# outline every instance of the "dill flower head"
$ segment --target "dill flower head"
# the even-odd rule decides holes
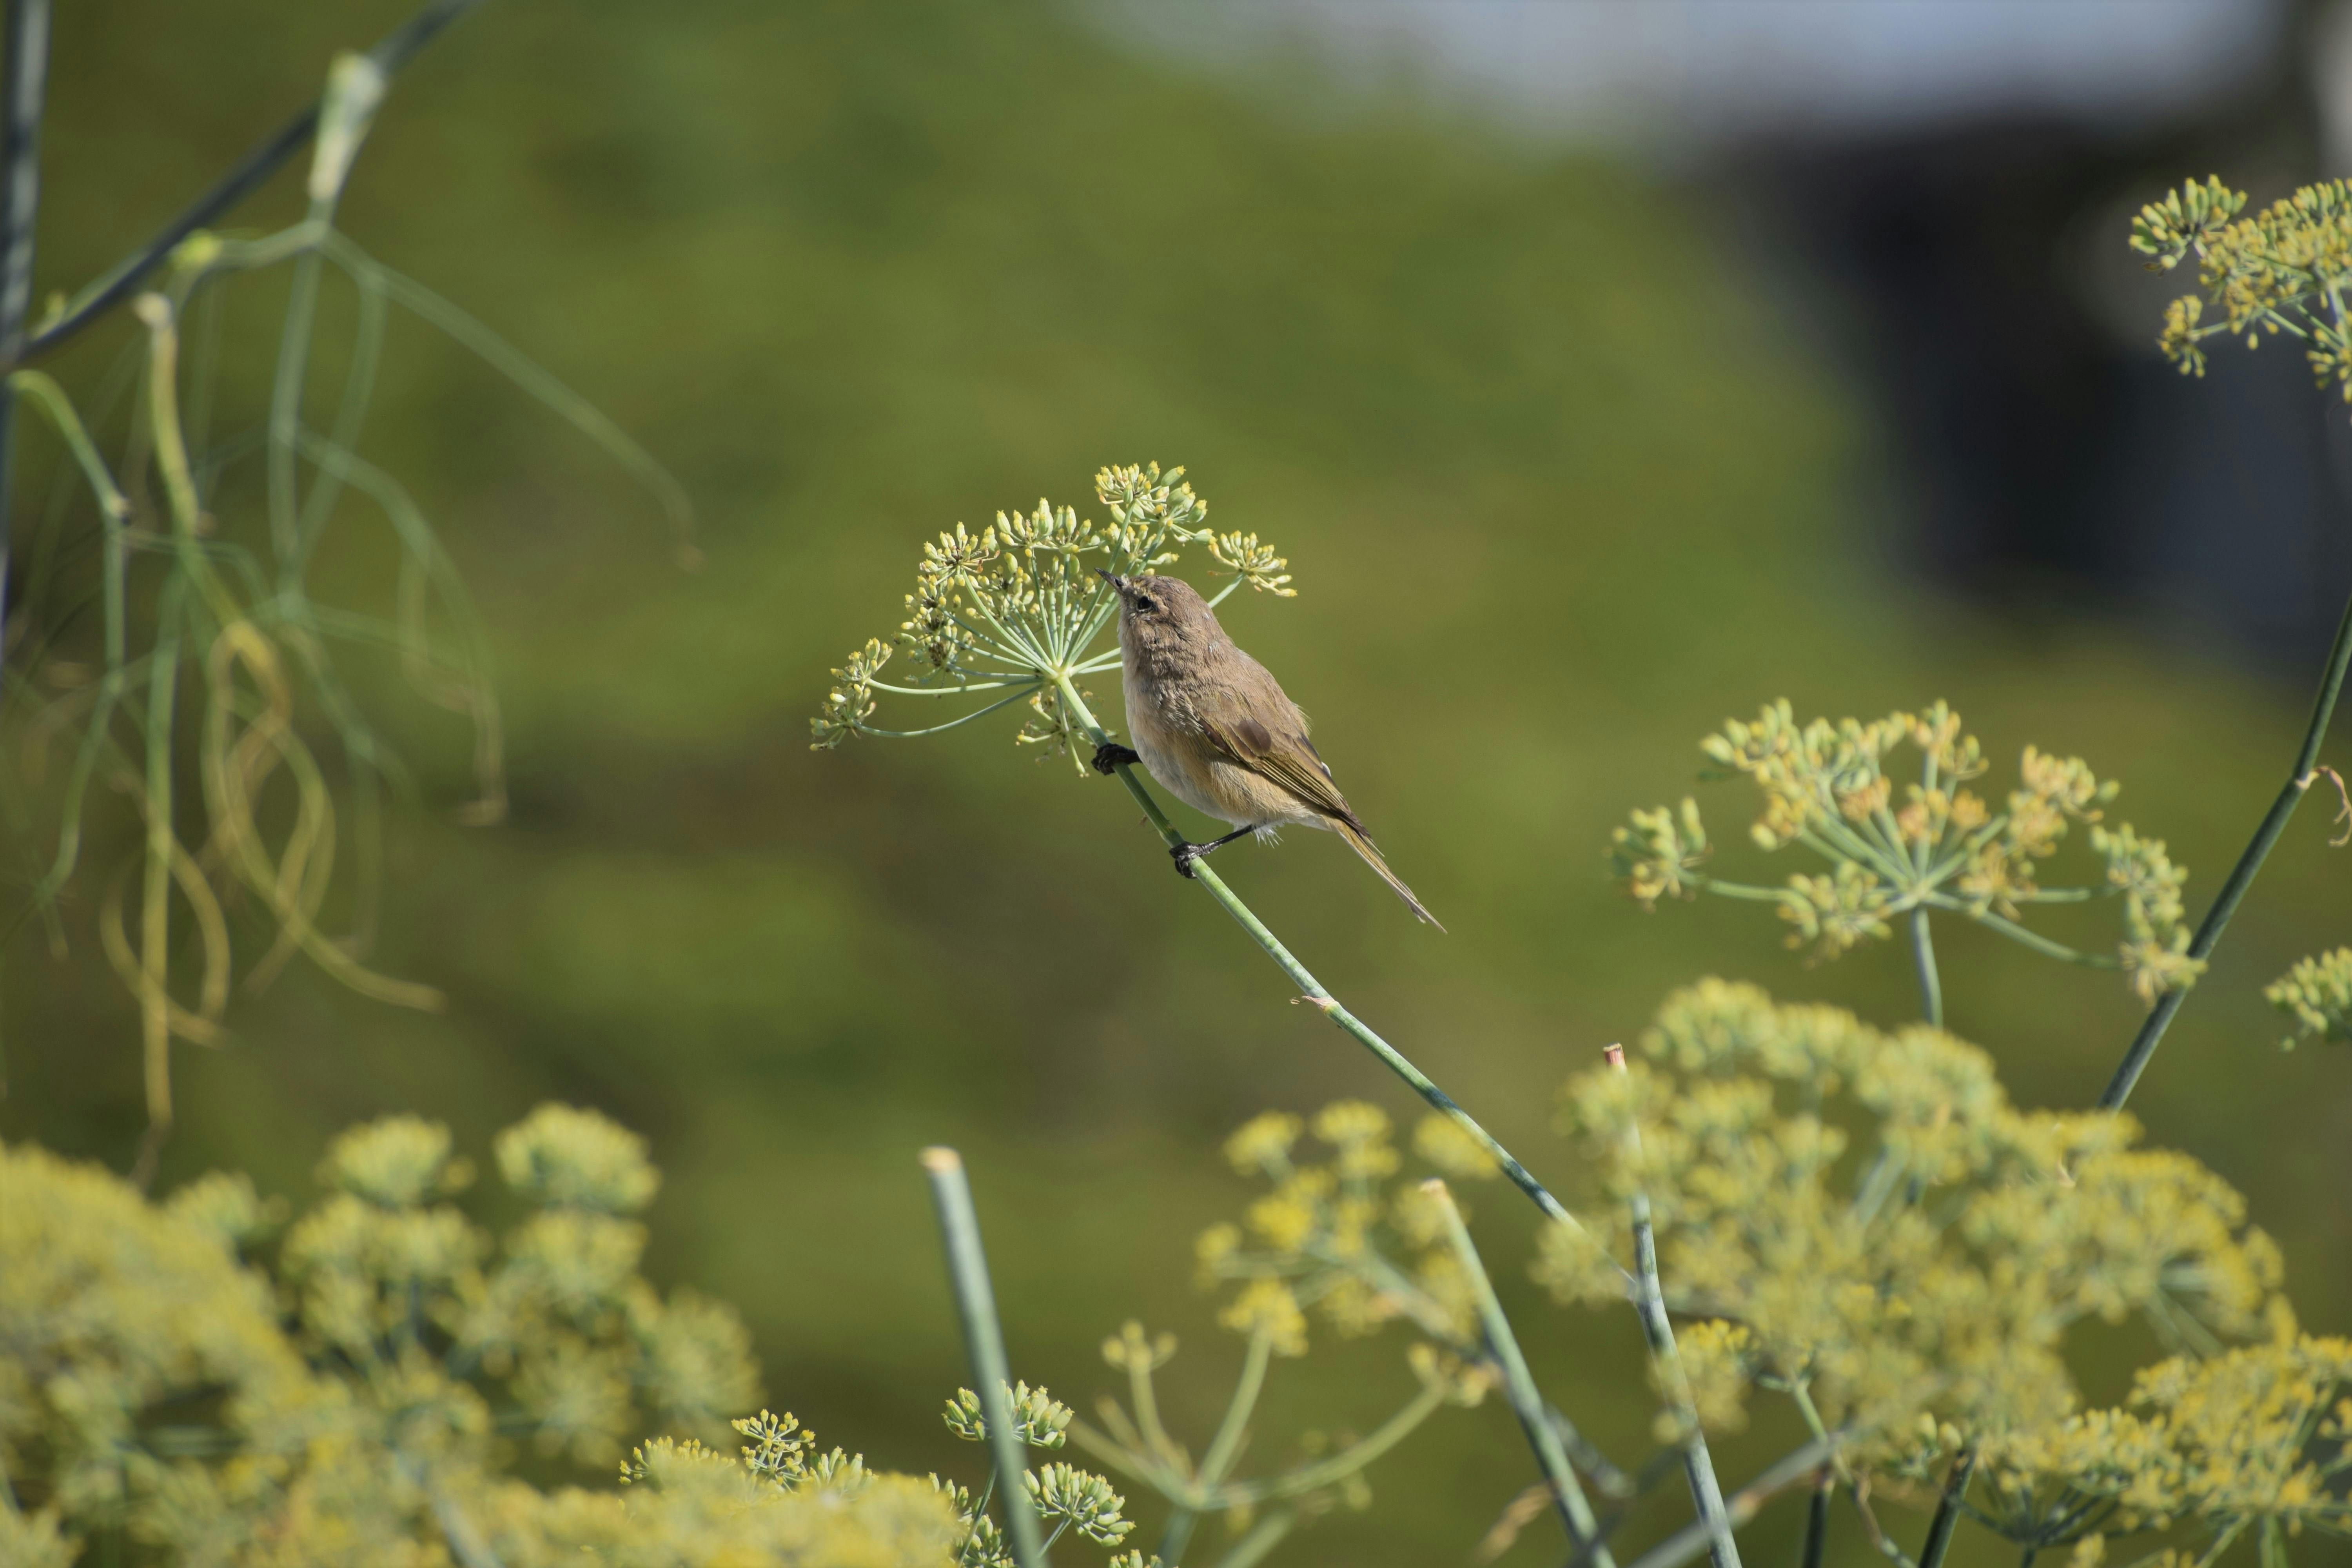
[[[1212,574],[1235,579],[1209,601],[1213,606],[1241,584],[1280,597],[1295,596],[1286,561],[1255,533],[1218,532],[1207,525],[1207,503],[1195,495],[1180,467],[1163,470],[1156,464],[1105,468],[1096,475],[1096,499],[1108,515],[1098,522],[1043,500],[1031,513],[1002,513],[976,534],[961,523],[924,547],[903,624],[891,639],[872,638],[847,657],[811,727],[814,748],[834,748],[853,734],[906,737],[935,733],[1016,704],[1028,710],[1017,739],[1058,754],[1085,726],[1078,680],[1117,668],[1117,598],[1099,575],[1154,573],[1179,563],[1182,545],[1205,547]],[[885,699],[969,699],[984,693],[989,700],[943,722],[908,730],[880,728],[871,722]],[[903,652],[909,668],[907,685],[882,681],[884,668]]]
[[[2167,311],[2158,346],[2183,374],[2201,375],[2206,365],[2203,342],[2219,334],[2238,338],[2250,349],[2265,338],[2284,335],[2299,342],[2318,384],[2336,386],[2352,403],[2352,343],[2340,303],[2352,281],[2352,185],[2340,178],[2305,186],[2251,216],[2241,216],[2248,198],[2214,176],[2200,184],[2193,181],[2144,208],[2133,225],[2131,247],[2150,258],[2150,269],[2168,271],[2194,256],[2201,295],[2182,295]]]
[[[2144,1001],[2189,986],[2204,967],[2193,957],[2180,890],[2187,873],[2170,860],[2164,843],[2105,819],[2119,786],[2099,777],[2080,759],[2023,748],[2015,786],[1998,797],[1976,783],[1990,769],[1982,746],[1945,703],[1866,721],[1798,722],[1785,699],[1763,709],[1754,721],[1731,721],[1700,745],[1718,773],[1747,776],[1762,798],[1748,835],[1766,852],[1801,847],[1826,864],[1822,871],[1793,873],[1779,887],[1735,882],[1705,870],[1712,847],[1696,800],[1637,812],[1612,834],[1612,868],[1643,907],[1706,891],[1773,905],[1790,928],[1787,942],[1823,960],[1893,935],[1896,921],[1935,911],[1970,920],[2053,957],[2123,972]],[[2121,929],[2112,954],[2078,952],[2029,927],[2029,913],[2044,905],[2113,902]],[[2049,886],[2043,869],[2078,826],[2100,865],[2095,879],[2072,886]]]
[[[1926,1026],[1884,1033],[1833,1007],[1778,1005],[1758,988],[1711,980],[1669,997],[1625,1071],[1599,1067],[1572,1079],[1562,1095],[1561,1123],[1586,1148],[1595,1199],[1583,1211],[1614,1222],[1549,1228],[1536,1273],[1561,1300],[1621,1307],[1633,1196],[1645,1194],[1654,1217],[1662,1289],[1675,1311],[1719,1325],[1696,1336],[1693,1383],[1704,1422],[1738,1426],[1749,1387],[1801,1388],[1827,1419],[1847,1425],[1863,1462],[1890,1464],[1907,1452],[1921,1415],[1973,1438],[2042,1426],[2074,1414],[2075,1397],[2062,1343],[2074,1325],[2137,1317],[2171,1343],[2205,1352],[2269,1331],[2281,1306],[2279,1254],[2225,1183],[2184,1155],[2138,1147],[2138,1127],[2122,1115],[2026,1113],[2011,1106],[1985,1052]]]

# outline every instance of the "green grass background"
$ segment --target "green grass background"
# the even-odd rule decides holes
[[[933,1414],[964,1373],[915,1151],[949,1141],[971,1161],[1018,1369],[1083,1408],[1114,1385],[1094,1346],[1129,1315],[1182,1337],[1168,1399],[1198,1441],[1239,1358],[1191,1285],[1190,1236],[1244,1198],[1214,1145],[1253,1111],[1361,1095],[1410,1118],[1418,1104],[1307,1009],[1206,899],[1180,883],[1116,785],[1034,761],[990,722],[938,741],[808,752],[804,725],[844,649],[891,627],[921,539],[1040,496],[1078,502],[1105,461],[1185,462],[1221,525],[1261,531],[1289,553],[1299,597],[1236,600],[1227,624],[1313,713],[1336,773],[1451,935],[1423,930],[1337,844],[1308,834],[1220,867],[1312,968],[1549,1178],[1574,1179],[1549,1122],[1552,1089],[1683,981],[1714,972],[1900,1021],[1916,1005],[1904,955],[1890,947],[1809,969],[1754,907],[1705,904],[1642,916],[1606,881],[1601,852],[1623,813],[1691,789],[1700,733],[1780,694],[1833,716],[1952,699],[2008,773],[2029,741],[2126,781],[2118,814],[2172,844],[2201,909],[2290,759],[2305,693],[2234,670],[2216,645],[2057,616],[2008,620],[1933,596],[1888,565],[1901,525],[1867,394],[1832,374],[1701,196],[1598,160],[1517,142],[1405,100],[1348,103],[1308,79],[1235,86],[1129,54],[1049,5],[497,2],[454,31],[394,87],[344,212],[362,243],[478,313],[610,412],[682,476],[701,510],[702,571],[678,570],[655,510],[597,454],[419,325],[397,330],[364,450],[428,502],[485,610],[511,726],[512,819],[460,829],[465,738],[381,675],[369,685],[420,771],[425,804],[401,815],[381,962],[450,992],[444,1016],[385,1010],[299,969],[234,1007],[229,1047],[177,1052],[184,1121],[164,1180],[229,1163],[298,1197],[333,1129],[394,1109],[448,1120],[471,1146],[550,1095],[602,1107],[649,1135],[665,1170],[653,1269],[738,1302],[756,1329],[771,1402],[884,1465],[977,1470]],[[59,14],[40,286],[77,283],[138,238],[401,8],[100,0]],[[2352,938],[2322,809],[2298,819],[2134,1104],[2156,1135],[2221,1169],[2283,1241],[2307,1321],[2345,1327],[2352,1063],[2333,1050],[2283,1057],[2258,988],[2302,953]],[[57,961],[31,930],[0,957],[8,1086],[0,1131],[124,1164],[140,1124],[135,1022],[89,925],[121,837],[93,856]],[[2095,1097],[2139,1016],[2122,985],[1959,930],[1943,939],[1950,1022],[1996,1052],[2021,1101],[2076,1106]],[[1374,1471],[1372,1512],[1328,1518],[1286,1549],[1296,1563],[1455,1563],[1532,1472],[1506,1410],[1446,1413]],[[1523,1280],[1531,1215],[1498,1190],[1474,1216],[1540,1376],[1596,1434],[1630,1452],[1646,1423],[1633,1319],[1555,1310]],[[1297,1428],[1369,1428],[1410,1385],[1398,1341],[1279,1366],[1254,1461],[1280,1459]],[[231,313],[225,405],[257,418],[282,281],[246,290]],[[381,604],[387,555],[355,500],[323,579],[350,602]],[[1746,795],[1704,791],[1727,866],[1786,874],[1743,846]],[[2147,1347],[2130,1332],[2085,1336],[2096,1394]],[[87,390],[130,336],[118,322],[60,366]],[[1776,1453],[1771,1426],[1726,1449],[1735,1480]],[[245,219],[289,217],[298,182],[283,178]],[[1786,1503],[1756,1531],[1766,1562],[1790,1531]],[[1508,1562],[1554,1559],[1542,1521]],[[1842,1559],[1870,1555],[1842,1518]]]

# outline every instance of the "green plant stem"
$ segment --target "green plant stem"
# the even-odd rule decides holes
[[[1746,1524],[1776,1494],[1808,1473],[1822,1470],[1843,1439],[1839,1434],[1822,1436],[1774,1463],[1727,1500],[1727,1508],[1733,1527]],[[1629,1568],[1678,1568],[1707,1549],[1712,1538],[1711,1527],[1704,1519],[1684,1527],[1631,1563]],[[1825,1515],[1829,1492],[1816,1489],[1813,1508],[1815,1514]],[[1804,1568],[1818,1568],[1818,1558],[1809,1557]],[[1815,1550],[1813,1538],[1809,1537],[1807,1552]]]
[[[22,347],[31,297],[36,220],[39,190],[38,143],[44,109],[49,28],[49,0],[8,0],[5,9],[5,53],[0,87],[0,354],[13,358]],[[13,496],[15,385],[0,381],[0,662],[5,662],[5,599],[10,555],[10,521]]]
[[[1388,1261],[1372,1252],[1349,1258],[1319,1249],[1315,1256],[1330,1266],[1353,1272],[1370,1287],[1396,1302],[1427,1336],[1449,1346],[1458,1354],[1500,1371],[1500,1365],[1482,1336],[1458,1334],[1444,1310],[1428,1293]],[[1613,1498],[1633,1495],[1634,1482],[1561,1412],[1547,1402],[1543,1405],[1544,1415],[1576,1469],[1590,1477],[1601,1492]]]
[[[1218,1562],[1217,1568],[1251,1568],[1265,1558],[1296,1524],[1296,1511],[1286,1510],[1270,1514],[1247,1532]]]
[[[1203,1499],[1222,1483],[1236,1458],[1265,1381],[1272,1349],[1272,1336],[1263,1329],[1253,1333],[1246,1350],[1244,1364],[1225,1413],[1197,1472],[1192,1489]],[[1200,1508],[1180,1500],[1170,1516],[1158,1554],[1173,1568],[1189,1542]]]
[[[2187,953],[2200,963],[2209,960],[2230,920],[2286,825],[2316,777],[2315,765],[2352,658],[2352,599],[2347,602],[2292,773],[2199,927]],[[2125,1104],[2187,995],[2186,989],[2174,989],[2160,998],[2137,1033],[2098,1102],[2099,1110],[2118,1110]]]
[[[1651,1207],[1645,1190],[1635,1188],[1630,1205],[1636,1258],[1633,1296],[1659,1381],[1685,1433],[1682,1452],[1687,1484],[1708,1536],[1708,1549],[1714,1568],[1739,1568],[1739,1558],[1718,1482],[1679,1357],[1660,1281]],[[1616,1072],[1625,1071],[1622,1047],[1612,1044],[1604,1055]],[[1631,1125],[1626,1137],[1636,1164],[1640,1162],[1639,1125]]]
[[[1825,1548],[1830,1509],[1836,1485],[1834,1471],[1825,1465],[1817,1472],[1814,1486],[1809,1500],[1806,1531],[1801,1551],[1801,1568],[1822,1568]]]
[[[2048,938],[1988,910],[1975,910],[1960,900],[1940,893],[1927,894],[1922,901],[1931,907],[1962,914],[1974,922],[2046,956],[2080,966],[2113,971],[2122,967],[2114,955],[2085,953]]]
[[[978,1223],[961,1155],[951,1149],[932,1146],[921,1153],[941,1227],[971,1370],[976,1382],[1009,1540],[1018,1568],[1043,1568],[1045,1558],[1036,1515],[1024,1482],[1025,1468],[1023,1439],[1014,1426],[1008,1391],[1010,1378]]]
[[[1924,907],[1915,907],[1909,913],[1908,921],[1912,952],[1921,991],[1923,1013],[1926,1022],[1933,1027],[1942,1028],[1944,1021],[1943,1006],[1939,977],[1929,923],[1929,911]]]
[[[1569,1458],[1455,1202],[1443,1180],[1424,1181],[1422,1190],[1435,1201],[1454,1250],[1470,1279],[1488,1349],[1502,1369],[1505,1390],[1543,1472],[1571,1546],[1587,1553],[1594,1568],[1615,1568],[1614,1557],[1598,1537],[1595,1517]]]
[[[1581,1228],[1570,1211],[1503,1146],[1412,1063],[1343,1006],[1255,916],[1204,860],[1194,864],[1192,877],[1236,921],[1299,988],[1303,995],[1344,1032],[1373,1053],[1428,1103],[1453,1121],[1495,1158],[1507,1177],[1549,1218]],[[1188,842],[1137,776],[1134,764],[1120,764],[1115,772],[1171,851]],[[1098,746],[1111,742],[1109,735],[1093,716],[1066,673],[1055,678],[1062,698],[1084,731]]]
[[[1441,1382],[1432,1381],[1379,1427],[1339,1453],[1270,1478],[1230,1485],[1208,1500],[1211,1507],[1230,1508],[1295,1497],[1319,1490],[1362,1469],[1400,1443],[1444,1402],[1447,1391]]]
[[[1918,1559],[1918,1568],[1941,1568],[1958,1523],[1964,1499],[1978,1459],[1974,1447],[1964,1448],[1953,1462]]]

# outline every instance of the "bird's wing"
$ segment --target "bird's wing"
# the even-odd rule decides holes
[[[1202,714],[1204,735],[1225,760],[1274,782],[1315,812],[1360,826],[1354,814],[1334,783],[1328,769],[1303,733],[1304,725],[1284,723],[1276,728],[1235,704],[1235,710]]]

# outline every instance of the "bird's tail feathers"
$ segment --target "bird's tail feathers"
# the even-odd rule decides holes
[[[1349,846],[1397,894],[1418,919],[1444,932],[1444,928],[1423,904],[1410,888],[1394,873],[1369,837],[1360,828],[1347,821],[1335,819],[1330,823],[1333,828]]]

